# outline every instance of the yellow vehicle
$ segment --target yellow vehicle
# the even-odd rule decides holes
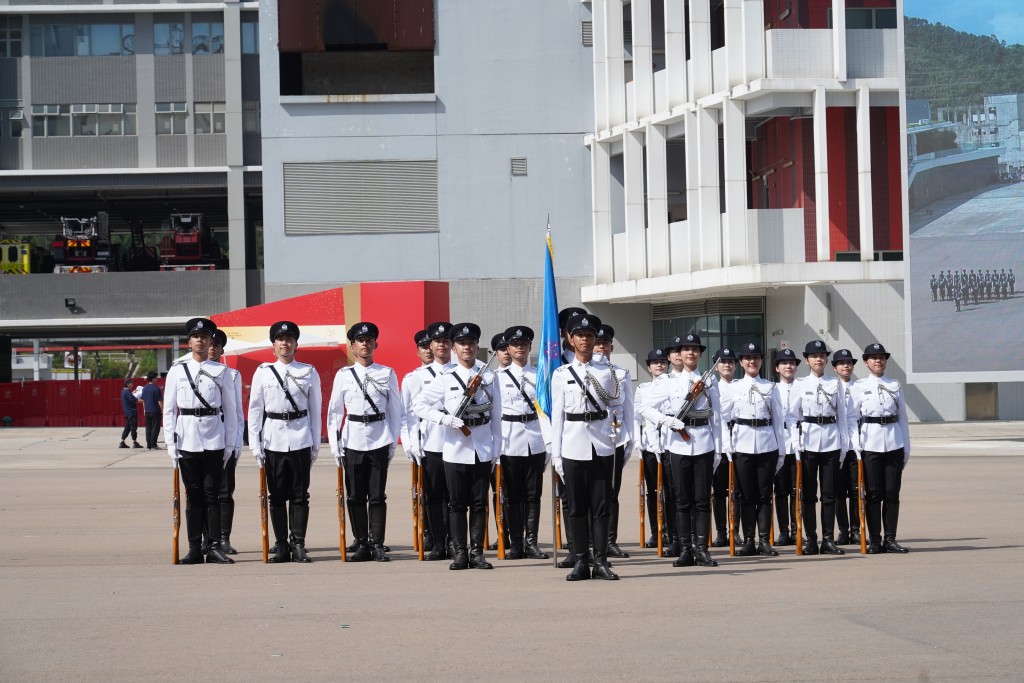
[[[0,273],[7,274],[28,274],[33,271],[34,259],[38,260],[36,252],[38,248],[27,242],[18,242],[11,240],[1,240],[0,245]]]

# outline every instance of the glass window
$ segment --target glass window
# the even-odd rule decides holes
[[[194,120],[194,130],[195,134],[220,134],[225,132],[225,103],[195,103],[194,108],[195,117]]]
[[[136,104],[124,104],[124,135],[136,135]]]
[[[893,29],[897,28],[897,16],[896,9],[876,8],[875,11],[875,28],[884,29]]]
[[[173,103],[156,103],[156,135],[182,135],[186,133],[187,111],[186,103],[181,102]]]
[[[242,54],[259,54],[259,45],[258,41],[259,35],[259,26],[258,21],[243,20],[241,27],[242,37]]]
[[[75,27],[71,25],[32,25],[31,30],[31,56],[73,56],[75,43]]]
[[[192,52],[197,55],[208,54],[216,54],[223,53],[224,32],[222,22],[194,22],[192,25]]]
[[[11,138],[21,138],[23,127],[23,113],[21,109],[8,110],[9,126],[9,133]]]
[[[261,132],[260,111],[260,105],[259,101],[243,101],[243,133],[253,133],[257,134]]]
[[[134,24],[95,24],[65,25],[31,25],[31,56],[118,56],[134,54]],[[19,47],[20,53],[20,31],[18,31]]]
[[[74,136],[93,136],[97,135],[98,114],[89,114],[74,114],[72,118],[72,127]]]
[[[154,23],[154,55],[183,54],[184,34],[184,27],[183,23]]]
[[[18,16],[0,16],[0,58],[7,57],[22,57],[22,19]]]

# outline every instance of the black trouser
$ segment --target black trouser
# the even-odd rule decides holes
[[[535,527],[539,522],[539,509],[542,492],[545,469],[545,452],[537,454],[530,453],[527,457],[502,455],[501,459],[503,483],[507,508],[505,523],[506,531],[513,546],[522,545],[525,530],[527,542],[535,543],[537,531]]]
[[[122,442],[130,433],[132,438],[133,442],[137,442],[138,415],[135,415],[125,417],[125,425],[121,437]]]
[[[859,498],[857,460],[855,452],[848,451],[844,460],[837,470],[836,499],[836,516],[839,533],[848,533],[853,529],[859,530],[859,517],[858,496]]]
[[[448,506],[452,539],[456,549],[466,549],[467,509],[469,513],[468,527],[471,532],[470,545],[475,555],[483,551],[483,540],[487,517],[487,500],[489,489],[489,479],[492,467],[491,462],[481,462],[477,455],[473,464],[443,462],[445,480],[449,497]]]
[[[611,496],[609,500],[609,507],[608,522],[609,536],[608,541],[613,543],[617,542],[617,531],[619,515],[619,495],[622,484],[622,476],[625,465],[625,445],[616,446],[614,454],[615,474],[611,482],[612,486]]]
[[[224,468],[218,498],[221,517],[221,538],[229,538],[232,529],[234,508],[233,494],[236,484],[236,470],[238,458],[230,457]]]
[[[657,502],[658,495],[657,482],[658,461],[656,454],[650,451],[640,451],[643,465],[643,475],[646,493],[645,499],[647,515],[652,537],[658,533]],[[666,524],[670,515],[666,509]]]
[[[796,454],[786,454],[782,467],[776,472],[774,480],[774,503],[781,533],[789,533],[791,525],[795,525],[796,521],[795,508],[796,482]]]
[[[589,545],[593,543],[595,558],[602,559],[607,557],[608,525],[611,498],[613,494],[612,482],[614,458],[609,456],[601,457],[592,452],[592,459],[585,461],[562,459],[567,509],[566,516],[571,526],[573,549],[577,559],[587,554]]]
[[[670,510],[674,511],[677,531],[683,545],[688,546],[691,542],[691,535],[696,534],[698,545],[706,545],[710,524],[710,504],[714,451],[694,456],[672,453],[667,454],[670,463],[671,487],[673,493],[674,507],[666,511],[667,518]]]
[[[758,532],[767,538],[771,528],[771,501],[773,480],[778,458],[778,450],[757,454],[735,453],[734,458],[735,474],[742,502],[741,513],[744,539],[748,540],[754,537],[756,523]]]
[[[358,543],[367,543],[370,536],[375,544],[380,545],[384,543],[386,524],[386,486],[389,463],[389,445],[374,450],[366,451],[345,448],[344,465],[348,488],[347,492],[351,504],[349,508],[353,532]]]
[[[162,415],[159,413],[145,413],[145,428],[146,444],[148,448],[156,448],[161,426]]]
[[[713,484],[713,508],[715,525],[717,533],[724,535],[728,533],[728,506],[729,484],[729,467],[728,458],[723,454],[718,465],[714,470],[712,478]]]
[[[803,472],[803,498],[802,502],[804,534],[809,540],[815,540],[817,536],[817,527],[815,511],[819,481],[821,489],[821,529],[823,538],[833,539],[836,513],[836,493],[839,465],[839,450],[822,453],[803,451],[801,463]]]
[[[899,498],[904,462],[904,452],[901,448],[884,453],[864,451],[862,455],[864,465],[866,492],[865,517],[870,539],[875,540],[880,539],[879,530],[883,527],[885,536],[896,538],[900,502]]]
[[[186,491],[186,526],[190,549],[198,549],[201,545],[204,523],[215,541],[221,539],[221,517],[218,499],[223,473],[223,449],[197,452],[179,451],[181,457],[178,464]]]
[[[448,501],[449,499],[443,457],[441,452],[424,451],[421,463],[423,474],[423,502],[425,506],[425,516],[435,547],[446,548],[449,537]]]
[[[280,452],[269,450],[264,451],[270,514],[277,543],[284,544],[287,540],[287,533],[290,528],[293,543],[304,544],[308,510],[310,474],[311,448],[305,448],[296,451]]]

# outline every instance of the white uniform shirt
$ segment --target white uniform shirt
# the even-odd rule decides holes
[[[273,363],[263,363],[255,372],[252,381],[248,415],[250,449],[259,460],[265,450],[284,452],[311,448],[311,455],[314,460],[318,454],[321,437],[321,381],[314,366],[296,361],[286,365],[279,360]],[[265,412],[286,413],[295,411],[270,367],[275,368],[299,409],[309,411],[306,417],[293,420],[264,419]]]
[[[660,417],[656,420],[648,419],[653,413],[644,413],[643,406],[649,403],[653,403],[648,397],[652,384],[661,381],[668,381],[668,376],[664,374],[650,382],[638,384],[634,394],[635,415],[634,426],[634,433],[637,437],[640,450],[658,454],[662,453]],[[670,410],[667,400],[652,406],[661,417]]]
[[[396,373],[389,367],[374,363],[367,368],[357,364],[339,369],[335,376],[327,414],[328,438],[332,453],[337,460],[344,455],[344,448],[362,451],[370,451],[395,444],[401,432],[403,413]],[[385,416],[383,420],[366,423],[345,419],[347,415],[373,416],[379,412]],[[377,411],[371,405],[366,396],[371,400]],[[393,447],[388,457],[393,456]]]
[[[500,387],[502,414],[511,416],[536,415],[536,418],[526,423],[501,420],[501,455],[512,457],[525,457],[531,454],[540,454],[546,451],[546,443],[549,438],[549,422],[547,418],[536,411],[536,368],[528,364],[521,367],[514,363],[495,373]]]
[[[785,454],[790,455],[795,453],[796,442],[792,437],[791,431],[796,426],[788,420],[788,410],[794,393],[795,381],[791,383],[787,383],[782,379],[775,385],[779,393],[780,402],[785,412],[783,419],[784,423]]]
[[[179,451],[198,452],[233,448],[236,437],[238,416],[234,386],[225,366],[208,360],[198,362],[191,358],[174,364],[167,373],[164,393],[163,424],[164,433],[174,437],[165,439],[169,455],[176,460]],[[202,409],[206,407],[194,392],[185,371],[187,366],[198,391],[212,408],[221,410],[222,414],[201,416],[180,414],[179,409]]]
[[[906,462],[910,455],[910,443],[908,421],[903,390],[898,382],[885,376],[881,378],[872,375],[850,384],[850,409],[847,416],[847,421],[852,449],[856,451],[888,452],[903,448]],[[864,423],[858,427],[858,421],[867,416],[873,417],[896,416],[897,422],[885,425]]]
[[[574,369],[581,382],[587,382],[588,375],[609,395],[627,390],[621,384],[616,388],[615,383],[617,376],[608,364],[583,363],[574,358],[570,364],[557,367],[552,376],[551,445],[552,461],[561,473],[561,458],[583,461],[592,460],[594,452],[601,457],[613,456],[620,436],[612,434],[612,412],[597,393],[593,385],[588,385],[587,390],[598,404],[594,405],[570,371]],[[600,410],[606,410],[608,414],[604,419],[588,421],[567,421],[564,414],[596,413]],[[630,423],[634,420],[630,408]]]
[[[611,400],[608,406],[609,413],[614,413],[620,424],[617,434],[615,445],[625,447],[627,461],[631,454],[634,437],[635,410],[631,376],[629,371],[614,364],[604,359],[604,364],[610,367],[616,374],[621,388],[619,397]]]
[[[491,417],[488,424],[470,427],[470,436],[463,435],[462,430],[442,425],[441,421],[445,414],[454,415],[463,399],[465,390],[476,371],[484,367],[478,360],[472,370],[459,365],[452,366],[439,375],[414,398],[413,410],[418,417],[435,425],[443,438],[441,450],[445,462],[473,464],[478,456],[481,463],[498,459],[501,436],[501,401],[494,373],[488,370],[483,372],[482,381],[470,404],[471,410],[474,404],[486,407],[478,412],[467,411],[461,418],[465,420],[485,415]]]
[[[777,386],[759,377],[745,376],[723,387],[721,398],[722,404],[722,443],[727,452],[753,454],[779,451],[780,463],[785,454],[781,452],[785,445],[784,423],[785,415]],[[730,435],[728,421],[740,419],[770,419],[770,424],[764,428],[735,424]]]
[[[414,423],[420,431],[421,447],[423,452],[442,453],[445,440],[445,433],[449,428],[434,423],[422,418],[416,413],[414,408],[410,408],[407,414],[407,429],[411,428]],[[456,366],[451,362],[445,364],[435,361],[431,364],[418,368],[415,372],[417,376],[417,381],[411,389],[413,407],[420,393],[426,390],[438,382],[441,374]]]
[[[242,396],[242,380],[240,372],[236,369],[228,367],[227,370],[231,378],[234,389],[237,425],[234,437],[233,450],[236,458],[240,457],[242,445],[243,445],[245,428],[245,418],[243,401]]]
[[[847,426],[845,390],[839,378],[826,376],[819,378],[813,374],[796,380],[791,393],[787,418],[790,440],[801,451],[820,453],[835,451],[845,452],[847,448]],[[836,417],[834,424],[819,424],[803,421],[803,416],[816,417]]]
[[[715,383],[710,382],[698,398],[689,416],[695,418],[709,412],[709,424],[705,426],[685,427],[691,439],[686,442],[676,431],[664,426],[661,431],[664,449],[673,453],[692,456],[721,451],[721,405],[719,391]],[[639,412],[643,412],[646,418],[650,420],[658,419],[659,414],[671,419],[681,410],[692,387],[702,377],[701,373],[684,371],[654,382],[652,387],[645,395],[645,403],[637,407]]]
[[[401,383],[401,395],[403,411],[401,433],[401,439],[407,454],[414,452],[421,452],[421,441],[420,420],[412,411],[413,401],[421,386],[418,373],[426,366],[422,366],[405,375]]]

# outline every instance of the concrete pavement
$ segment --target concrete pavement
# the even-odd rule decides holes
[[[908,556],[861,556],[850,546],[846,557],[796,557],[791,546],[777,558],[734,558],[716,550],[719,568],[672,569],[670,560],[638,546],[637,466],[631,460],[624,476],[620,542],[633,557],[615,562],[621,581],[568,584],[549,561],[497,562],[495,571],[450,572],[446,563],[418,563],[412,554],[408,462],[398,454],[389,477],[391,564],[343,564],[339,562],[334,463],[326,452],[313,470],[309,542],[314,564],[265,565],[260,561],[256,466],[246,452],[239,467],[234,543],[241,551],[234,566],[171,566],[171,471],[165,451],[117,450],[118,429],[0,429],[0,681],[150,681],[204,677],[225,681],[291,678],[311,680],[430,680],[477,677],[538,681],[585,677],[598,680],[1021,680],[1024,669],[1024,579],[1021,525],[1024,470],[1024,423],[912,424],[914,455],[904,477],[900,540],[913,550]],[[549,550],[551,535],[546,499],[540,540]]]

